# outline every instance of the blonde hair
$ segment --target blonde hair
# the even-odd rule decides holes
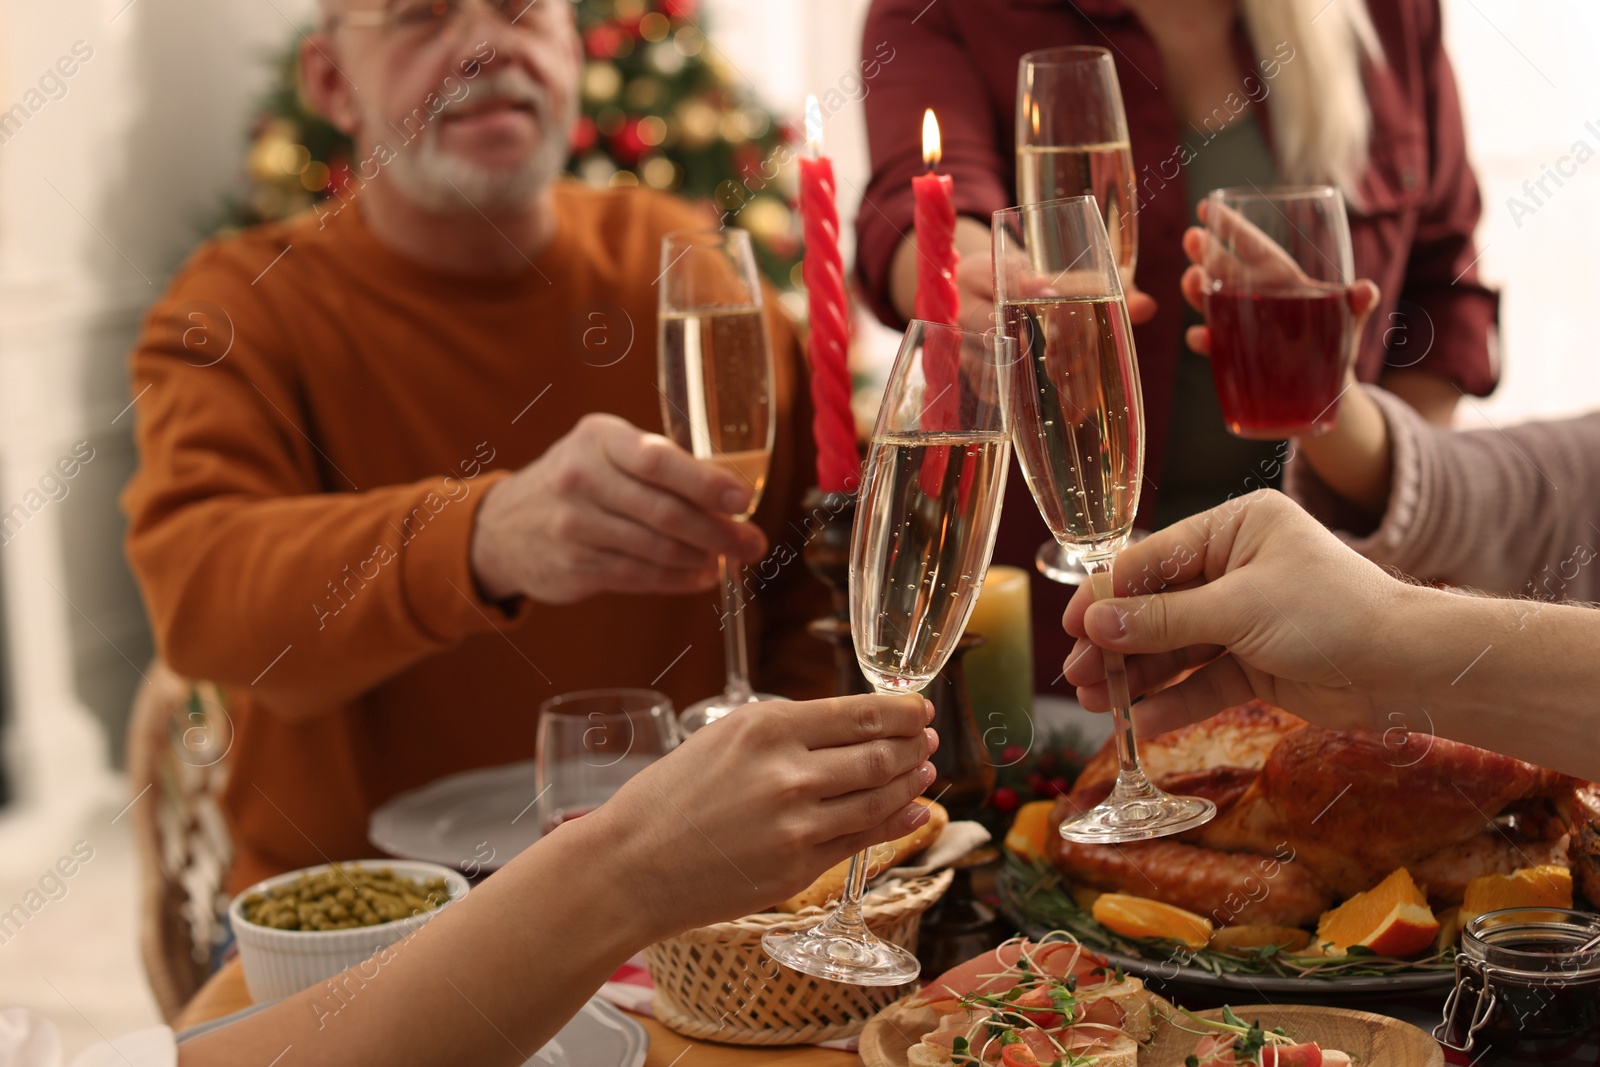
[[[1338,187],[1352,204],[1356,203],[1356,190],[1367,164],[1372,121],[1361,71],[1362,59],[1383,62],[1381,46],[1363,0],[1240,0],[1241,13],[1257,57],[1271,56],[1286,43],[1294,49],[1293,59],[1282,64],[1268,101],[1280,181],[1293,184],[1329,184]]]

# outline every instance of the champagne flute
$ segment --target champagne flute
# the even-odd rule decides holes
[[[1051,200],[1088,195],[1096,197],[1124,283],[1131,285],[1137,260],[1137,187],[1125,114],[1113,57],[1106,48],[1084,46],[1043,49],[1025,54],[1019,61],[1016,119],[1016,158],[1017,204],[1029,205]],[[1088,573],[1075,550],[1054,540],[1043,543],[1036,554],[1035,566],[1047,579],[1069,585],[1082,585]],[[1134,532],[1131,541],[1142,539],[1143,532]]]
[[[748,234],[740,229],[670,232],[662,240],[659,310],[659,385],[663,421],[668,437],[696,457],[720,465],[746,480],[753,489],[749,507],[734,519],[747,522],[758,505],[768,472],[775,429],[772,356],[763,318],[763,296]],[[719,557],[726,678],[725,692],[685,708],[678,725],[688,734],[747,703],[779,698],[754,692],[750,683],[741,566]]]
[[[1016,357],[1009,341],[994,331],[978,334],[915,319],[905,334],[880,407],[863,478],[852,536],[850,568],[851,627],[860,668],[878,694],[921,691],[942,670],[961,637],[980,591],[994,545],[1010,453],[1003,384]],[[842,903],[818,926],[774,928],[762,937],[763,949],[776,961],[804,974],[861,985],[900,985],[917,977],[920,965],[909,951],[874,937],[863,920],[861,902],[867,875],[867,855],[852,856]]]
[[[1203,204],[1207,236],[1202,262],[1206,272],[1205,317],[1212,336],[1211,369],[1228,430],[1240,437],[1274,440],[1326,432],[1337,420],[1338,403],[1350,381],[1356,346],[1347,293],[1353,271],[1351,242],[1343,196],[1332,186],[1256,187],[1214,189]]]
[[[1060,545],[1073,547],[1083,560],[1097,598],[1112,596],[1111,565],[1128,538],[1139,497],[1144,454],[1143,412],[1135,352],[1117,267],[1095,199],[1086,195],[996,212],[993,222],[996,303],[1004,332],[1015,341],[1018,356],[1011,423],[1022,470],[1047,525]],[[1106,650],[1107,678],[1116,719],[1119,776],[1113,792],[1099,805],[1061,824],[1063,838],[1093,843],[1135,841],[1172,834],[1201,825],[1215,815],[1215,805],[1202,798],[1168,796],[1151,783],[1139,764],[1123,656]]]

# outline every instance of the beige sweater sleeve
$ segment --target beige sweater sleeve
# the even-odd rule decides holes
[[[1325,485],[1302,459],[1293,458],[1286,473],[1285,490],[1365,557],[1418,579],[1474,588],[1488,593],[1585,602],[1600,599],[1600,412],[1561,421],[1494,428],[1470,410],[1465,417],[1485,425],[1483,429],[1448,430],[1430,425],[1401,400],[1376,387],[1362,386],[1379,406],[1387,423],[1391,443],[1392,485],[1386,511],[1374,529]]]

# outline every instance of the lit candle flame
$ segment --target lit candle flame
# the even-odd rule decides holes
[[[923,159],[929,167],[937,165],[942,159],[940,129],[936,118],[931,108],[925,111],[922,130]]]
[[[805,108],[805,123],[808,151],[813,158],[820,157],[822,150],[822,117],[818,100],[814,94],[807,94]]]

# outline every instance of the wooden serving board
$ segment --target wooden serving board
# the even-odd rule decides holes
[[[908,1050],[920,1041],[921,1035],[938,1028],[938,1014],[930,1008],[908,1006],[907,1000],[916,994],[909,994],[906,998],[893,1002],[868,1021],[859,1038],[859,1054],[864,1067],[906,1067]]]
[[[1332,1007],[1249,1005],[1233,1009],[1241,1018],[1269,1029],[1279,1026],[1298,1041],[1308,1041],[1347,1052],[1357,1064],[1402,1064],[1408,1067],[1445,1067],[1441,1046],[1423,1030],[1396,1019],[1373,1013]],[[937,1014],[928,1008],[911,1008],[903,1000],[893,1003],[868,1022],[860,1038],[859,1054],[865,1067],[906,1067],[908,1050],[937,1025]],[[1191,1022],[1188,1031],[1168,1020],[1139,1054],[1139,1067],[1181,1067],[1199,1039]],[[1205,1018],[1221,1018],[1221,1008],[1197,1014]]]
[[[1314,1006],[1248,1005],[1232,1009],[1241,1019],[1269,1030],[1280,1026],[1294,1039],[1348,1052],[1355,1064],[1377,1065],[1390,1064],[1412,1067],[1444,1067],[1446,1061],[1439,1043],[1421,1029],[1388,1016],[1349,1009]],[[1197,1025],[1178,1015],[1177,1020],[1189,1026],[1189,1032],[1170,1021],[1161,1027],[1139,1058],[1139,1067],[1181,1067],[1199,1039]],[[1221,1008],[1195,1014],[1207,1019],[1221,1019]]]

